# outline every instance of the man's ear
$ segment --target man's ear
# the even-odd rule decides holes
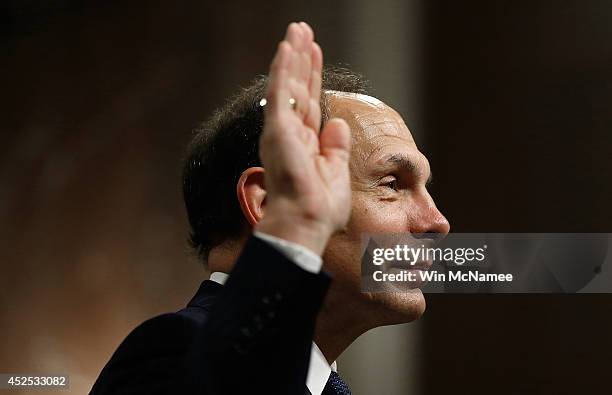
[[[263,217],[263,206],[265,203],[266,192],[264,182],[264,168],[260,167],[250,167],[243,172],[238,180],[236,190],[239,203],[244,216],[251,226],[256,225]]]

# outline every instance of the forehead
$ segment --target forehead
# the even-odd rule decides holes
[[[381,155],[399,153],[414,154],[418,151],[412,135],[399,114],[381,101],[371,96],[344,92],[326,91],[330,115],[334,117],[340,117],[347,121],[351,129],[352,141],[352,156],[353,160],[365,163],[368,158],[377,154]]]

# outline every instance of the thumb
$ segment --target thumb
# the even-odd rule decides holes
[[[320,145],[320,153],[328,159],[333,157],[337,157],[347,162],[349,158],[350,154],[351,139],[350,136],[350,129],[347,123],[343,119],[337,118],[332,118],[325,125],[319,137]]]

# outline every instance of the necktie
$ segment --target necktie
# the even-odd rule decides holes
[[[332,371],[328,380],[323,390],[322,395],[351,395],[351,392],[348,386],[342,379],[337,372]]]

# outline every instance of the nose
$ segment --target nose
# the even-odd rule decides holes
[[[442,239],[450,232],[450,224],[444,215],[439,211],[431,197],[428,193],[424,199],[420,199],[417,203],[417,214],[411,227],[411,233],[426,234],[436,234],[438,238]]]
[[[441,235],[445,236],[449,233],[450,229],[450,224],[444,215],[434,206],[433,209],[434,212],[432,216],[433,218],[429,226],[431,230],[429,232],[437,233]]]

